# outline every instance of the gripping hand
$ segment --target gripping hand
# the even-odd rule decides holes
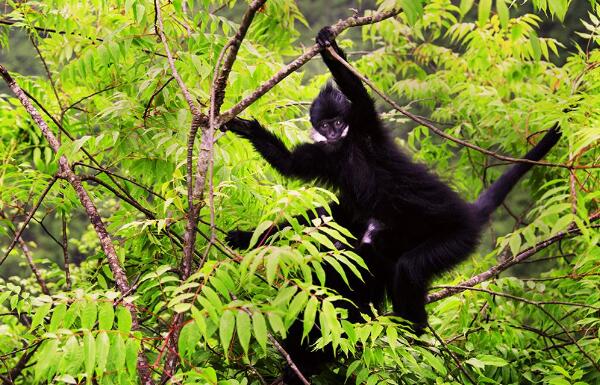
[[[237,117],[235,117],[224,125],[222,128],[223,131],[230,131],[242,137],[249,138],[256,129],[256,128],[260,127],[259,123],[255,119],[250,120],[244,119]]]
[[[332,29],[330,26],[326,26],[321,29],[318,33],[316,37],[316,42],[321,48],[323,50],[330,46],[336,46],[334,34]]]

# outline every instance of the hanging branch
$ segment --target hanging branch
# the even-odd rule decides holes
[[[497,159],[514,163],[524,163],[543,166],[563,168],[571,170],[574,169],[587,169],[600,168],[600,165],[583,165],[561,164],[553,163],[542,161],[535,161],[527,159],[508,157],[486,149],[477,146],[461,139],[453,137],[437,127],[424,117],[414,114],[405,109],[400,106],[384,93],[380,90],[367,78],[359,72],[345,60],[340,57],[331,47],[327,47],[329,53],[349,70],[358,77],[374,91],[378,95],[397,111],[414,121],[428,128],[438,135],[463,146],[493,157]]]
[[[161,8],[159,0],[154,0],[155,18],[154,22],[155,32],[159,37],[164,47],[166,54],[168,63],[171,70],[172,76],[177,82],[192,115],[192,123],[188,134],[187,153],[187,159],[186,163],[187,171],[188,203],[191,212],[194,205],[193,176],[193,151],[196,135],[202,121],[206,121],[206,117],[201,112],[196,102],[193,98],[188,88],[176,69],[175,60],[172,54],[165,34]],[[184,257],[184,270],[189,262],[187,261],[188,253]],[[195,237],[192,242],[195,241]]]
[[[59,167],[60,177],[68,181],[75,191],[100,241],[101,247],[107,258],[109,266],[114,277],[116,286],[121,293],[129,292],[130,288],[126,274],[120,263],[110,236],[93,202],[87,192],[84,188],[80,179],[72,170],[66,157],[63,154],[59,159]],[[19,86],[4,67],[0,64],[0,74],[10,88],[14,93],[33,120],[42,132],[54,153],[58,153],[60,149],[60,145],[56,137],[52,132],[50,128]],[[138,369],[143,385],[154,385],[152,378],[149,365],[142,351],[138,357]],[[132,317],[132,324],[134,329],[139,329],[139,325],[137,317],[137,312],[133,303],[127,303],[126,306],[130,312]]]

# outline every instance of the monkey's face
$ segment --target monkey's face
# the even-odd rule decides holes
[[[347,136],[349,127],[345,120],[340,115],[332,118],[320,120],[315,126],[314,124],[311,134],[311,138],[316,142],[336,143]]]
[[[337,89],[329,82],[321,91],[311,105],[310,112],[310,120],[313,127],[311,135],[312,139],[316,142],[331,144],[338,143],[347,136],[349,128],[349,120],[347,119],[351,107],[351,103],[342,92]]]

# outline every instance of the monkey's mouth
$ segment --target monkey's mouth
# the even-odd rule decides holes
[[[316,143],[335,143],[347,136],[349,127],[346,125],[340,130],[332,131],[325,134],[321,133],[313,128],[310,135],[311,139]]]

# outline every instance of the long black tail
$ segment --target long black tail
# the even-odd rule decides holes
[[[516,163],[507,171],[496,180],[489,188],[482,192],[474,204],[480,215],[486,220],[497,207],[499,207],[513,187],[519,180],[534,164],[524,163]],[[546,133],[539,143],[524,156],[524,159],[537,161],[544,157],[553,146],[557,143],[561,136],[558,123],[557,123]]]

